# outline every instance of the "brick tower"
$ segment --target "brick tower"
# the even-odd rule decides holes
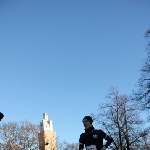
[[[53,127],[52,122],[51,120],[48,120],[48,115],[47,113],[43,113],[43,118],[41,123],[40,121],[40,126],[39,141],[39,150],[56,150],[56,133],[57,132],[53,131]]]

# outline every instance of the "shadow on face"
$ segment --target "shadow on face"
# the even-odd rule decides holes
[[[82,121],[85,128],[86,129],[87,129],[93,125],[86,119],[82,119],[84,120]]]

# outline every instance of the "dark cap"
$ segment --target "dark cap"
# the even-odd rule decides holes
[[[84,120],[85,119],[87,119],[92,125],[93,121],[92,117],[88,116],[86,116],[82,119]]]
[[[4,116],[3,113],[0,112],[0,122],[1,120]]]

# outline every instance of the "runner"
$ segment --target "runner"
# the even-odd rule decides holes
[[[85,133],[83,133],[80,135],[79,142],[79,150],[83,150],[85,145],[86,150],[106,150],[107,147],[110,146],[110,145],[113,141],[113,139],[104,132],[102,130],[98,130],[93,127],[92,122],[93,124],[93,119],[89,116],[85,116],[82,121],[85,128]],[[105,139],[107,141],[105,145],[103,145],[103,139]]]

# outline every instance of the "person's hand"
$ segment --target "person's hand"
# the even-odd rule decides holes
[[[106,147],[104,145],[102,149],[101,147],[101,150],[106,150]]]

